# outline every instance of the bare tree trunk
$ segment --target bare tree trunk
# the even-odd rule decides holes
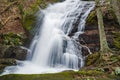
[[[110,51],[110,49],[109,49],[106,37],[104,26],[102,13],[101,8],[100,2],[99,1],[101,0],[94,0],[96,1],[97,9],[96,7],[96,12],[98,20],[98,25],[100,38],[100,50],[102,53],[106,53]]]

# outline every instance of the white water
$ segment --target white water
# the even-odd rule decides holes
[[[77,70],[84,66],[84,59],[82,55],[80,43],[78,42],[77,42],[79,35],[83,33],[84,32],[85,22],[87,17],[90,12],[94,7],[94,2],[90,1],[72,0],[66,0],[66,1],[55,4],[49,6],[44,10],[40,11],[38,18],[37,26],[40,26],[40,28],[37,28],[37,31],[35,36],[33,40],[31,45],[29,54],[28,59],[27,61],[20,62],[19,61],[17,66],[11,66],[6,68],[3,74],[11,74],[9,73],[16,74],[18,73],[23,74],[31,74],[46,73],[50,73],[59,72],[65,70]],[[77,30],[76,32],[72,32],[72,30],[76,27],[77,29],[75,30]],[[75,26],[75,23],[79,24]]]

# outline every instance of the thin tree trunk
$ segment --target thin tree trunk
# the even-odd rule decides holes
[[[110,49],[109,49],[106,37],[104,26],[102,13],[100,5],[100,1],[99,3],[100,0],[95,0],[96,2],[97,7],[96,10],[98,21],[98,25],[100,38],[100,50],[102,53],[106,53],[109,52]]]

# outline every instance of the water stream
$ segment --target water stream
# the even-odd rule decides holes
[[[80,33],[81,34],[84,33],[85,23],[86,23],[86,19],[91,10],[94,8],[95,4],[93,1],[89,1],[73,0],[65,0],[65,1],[50,5],[45,9],[40,11],[38,17],[37,23],[36,26],[38,27],[36,31],[36,34],[31,44],[29,54],[28,52],[27,60],[25,61],[18,61],[18,65],[16,66],[12,66],[6,67],[3,74],[11,74],[9,73],[16,74],[18,73],[23,74],[31,74],[46,73],[50,73],[59,72],[65,70],[78,70],[82,67],[84,66],[84,58],[82,55],[80,43],[78,42]]]

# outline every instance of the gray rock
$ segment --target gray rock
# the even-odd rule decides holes
[[[0,58],[13,58],[19,60],[24,60],[25,59],[27,54],[27,50],[19,46],[10,46],[8,47],[1,47],[0,50]]]
[[[22,60],[24,60],[25,59],[27,54],[27,50],[21,47],[15,47],[13,51],[13,52],[15,55],[15,59]]]

